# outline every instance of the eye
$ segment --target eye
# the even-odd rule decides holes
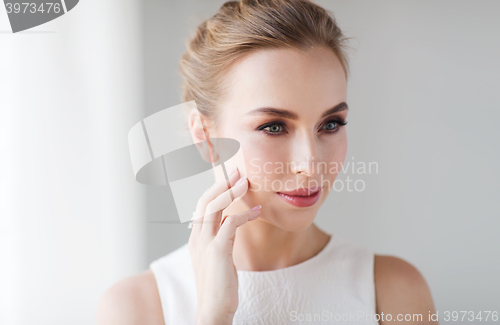
[[[338,131],[340,127],[347,124],[347,121],[331,120],[327,122],[322,126],[322,127],[325,131],[330,133]]]
[[[331,130],[335,129],[335,128],[337,125],[337,123],[333,121],[329,121],[331,122],[326,123],[324,127],[327,130]]]
[[[283,126],[276,124],[272,124],[274,125],[269,126],[263,129],[267,129],[270,132],[275,133],[281,131],[282,127]]]
[[[284,124],[280,122],[270,122],[272,123],[267,123],[257,128],[260,130],[270,135],[279,135],[283,133],[285,133],[286,129]]]

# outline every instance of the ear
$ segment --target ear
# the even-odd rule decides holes
[[[209,135],[205,133],[201,115],[197,109],[192,109],[189,114],[188,122],[191,136],[192,139],[194,144],[201,142],[206,141]]]
[[[202,157],[205,161],[213,163],[213,162],[218,160],[218,156],[214,149],[213,145],[210,141],[210,136],[209,131],[201,114],[196,108],[190,111],[190,112],[188,121],[191,137],[199,152]]]

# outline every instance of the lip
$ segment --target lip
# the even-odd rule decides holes
[[[294,206],[299,207],[308,207],[314,205],[318,200],[320,196],[321,191],[321,187],[316,187],[312,188],[302,188],[291,191],[276,192],[276,194],[286,202]]]

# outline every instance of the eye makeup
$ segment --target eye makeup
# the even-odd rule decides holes
[[[325,132],[329,133],[333,133],[338,131],[341,127],[341,126],[345,126],[347,123],[347,121],[343,119],[339,118],[331,118],[333,119],[328,119],[325,123],[320,126],[320,129],[324,128],[327,125],[331,123],[335,123],[336,125],[335,129],[330,130],[326,129],[325,128]]]
[[[260,125],[256,130],[263,132],[267,135],[272,136],[281,136],[288,133],[285,121],[276,120],[271,122]],[[341,127],[346,125],[347,121],[341,118],[336,118],[330,117],[332,118],[326,119],[326,122],[321,125],[317,130],[320,131],[327,125],[331,123],[335,123],[335,128],[330,130],[331,129],[324,129],[324,132],[331,134],[337,132]]]
[[[270,130],[266,130],[267,128],[271,128],[275,126],[277,126],[281,128],[281,130],[286,130],[286,126],[284,122],[280,121],[273,121],[264,124],[258,127],[257,130],[261,131],[271,136],[278,136],[282,134],[277,134],[280,132],[274,132]]]

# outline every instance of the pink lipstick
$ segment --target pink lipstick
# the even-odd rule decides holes
[[[288,203],[294,206],[299,207],[308,207],[314,205],[318,200],[320,196],[321,191],[321,187],[312,187],[310,188],[300,188],[292,191],[288,191],[276,192],[278,196]]]

